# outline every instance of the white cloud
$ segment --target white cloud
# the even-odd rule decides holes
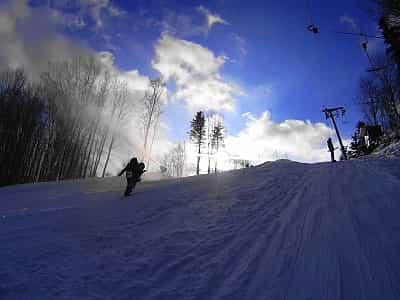
[[[149,78],[140,74],[138,70],[134,69],[134,70],[123,71],[116,67],[114,63],[115,59],[114,55],[110,52],[106,51],[102,51],[95,54],[101,62],[108,71],[115,77],[125,82],[126,82],[128,89],[132,92],[136,92],[140,91],[142,93],[141,97],[143,97],[145,91],[148,87],[149,83]]]
[[[272,121],[269,111],[265,111],[259,118],[249,113],[241,115],[247,119],[246,127],[235,136],[228,136],[225,141],[226,145],[226,151],[232,155],[237,155],[242,158],[251,160],[257,162],[261,162],[285,157],[297,161],[308,162],[327,161],[330,157],[326,145],[326,141],[329,136],[334,136],[334,131],[322,123],[311,123],[310,121],[296,120],[286,120],[280,123]]]
[[[49,9],[51,14],[52,20],[53,18],[54,23],[61,25],[69,29],[70,30],[80,30],[87,26],[87,25],[82,16],[80,15],[65,13],[55,9]]]
[[[198,24],[194,18],[190,15],[181,15],[177,14],[173,11],[167,11],[167,12],[163,19],[161,23],[157,22],[154,18],[150,17],[146,20],[146,25],[149,24],[155,26],[161,26],[162,32],[166,34],[183,37],[186,37],[202,35],[207,35],[209,29],[207,25],[203,23]]]
[[[16,30],[16,24],[17,20],[23,20],[30,17],[30,9],[25,0],[17,0],[12,4],[6,4],[0,5],[0,34],[6,34],[12,32]]]
[[[239,35],[234,33],[233,35],[232,33],[232,38],[235,43],[236,43],[238,48],[240,52],[243,56],[247,55],[247,49],[246,47],[247,43],[245,39]]]
[[[123,10],[110,3],[110,1],[108,0],[78,0],[79,3],[81,7],[81,9],[83,13],[87,13],[92,17],[96,24],[96,27],[99,28],[103,27],[104,23],[103,17],[102,14],[104,12],[109,15],[114,17],[122,15],[125,13]]]
[[[111,17],[118,17],[126,14],[126,12],[113,4],[108,0],[81,0],[65,1],[61,0],[53,3],[52,7],[48,6],[47,8],[51,13],[55,23],[62,25],[71,30],[79,30],[88,27],[96,32],[104,27],[105,19]],[[65,7],[77,9],[76,13],[65,13]],[[94,23],[94,27],[90,25]]]
[[[127,13],[123,10],[115,6],[111,5],[108,8],[109,14],[114,17],[120,16],[125,14]]]
[[[344,15],[340,17],[340,21],[343,25],[344,24],[346,23],[350,25],[354,32],[355,32],[359,29],[358,28],[357,24],[354,19],[349,16],[345,14]]]
[[[222,19],[219,15],[215,14],[212,14],[209,10],[202,6],[200,6],[197,8],[199,12],[201,12],[205,16],[207,23],[208,29],[211,29],[213,25],[218,24],[218,23],[221,24],[227,25],[229,24],[226,20]]]
[[[240,88],[234,84],[223,80],[220,74],[220,69],[225,62],[225,58],[221,56],[216,56],[208,49],[198,44],[172,37],[168,35],[163,35],[156,45],[156,56],[152,63],[153,67],[161,73],[166,80],[171,79],[175,80],[176,84],[176,92],[175,97],[186,101],[189,109],[193,111],[198,110],[233,111],[235,106],[233,95],[241,93]]]
[[[12,16],[7,14],[0,11],[0,34],[4,34],[13,31],[16,25],[15,22],[15,17]]]
[[[135,89],[144,90],[148,83],[148,78],[140,75],[138,70],[122,71],[115,67],[113,54],[109,52],[96,52],[64,37],[59,34],[53,29],[55,20],[54,11],[44,8],[32,8],[28,5],[26,0],[19,0],[12,3],[1,7],[0,14],[0,41],[0,70],[10,67],[12,68],[23,67],[32,78],[37,78],[42,71],[46,69],[49,61],[62,61],[69,60],[78,56],[94,56],[98,57],[105,67],[125,80]],[[35,39],[30,38],[31,32],[35,32]],[[15,26],[18,22],[20,26]]]
[[[165,10],[166,13],[161,22],[156,21],[153,17],[149,17],[146,23],[148,22],[154,26],[161,26],[162,32],[165,34],[182,37],[188,37],[202,35],[207,35],[211,29],[215,24],[223,24],[228,25],[229,23],[216,14],[212,14],[209,10],[202,6],[200,6],[195,9],[202,14],[202,18],[200,23],[197,17],[192,15],[178,14],[174,11],[169,10]]]
[[[273,91],[273,84],[269,83],[264,83],[256,86],[254,90],[254,97],[259,98],[265,98],[270,97]]]
[[[9,11],[10,15],[23,19],[29,17],[31,14],[30,9],[26,1],[27,0],[15,0],[14,2],[13,0],[13,5],[9,6]]]
[[[58,60],[64,58],[69,58],[76,55],[86,55],[90,52],[89,49],[71,42],[58,34],[54,30],[54,19],[47,9],[36,8],[34,9],[29,6],[26,0],[18,0],[20,1],[11,2],[1,7],[0,14],[0,24],[5,24],[8,26],[2,26],[0,32],[0,70],[9,67],[15,68],[24,66],[23,67],[31,77],[37,76],[42,71],[46,68],[49,60]],[[31,38],[34,32],[35,38]],[[19,26],[15,26],[18,22]]]

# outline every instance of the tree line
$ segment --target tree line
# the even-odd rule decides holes
[[[195,155],[196,159],[195,172],[198,176],[200,173],[200,163],[202,158],[207,160],[207,173],[218,172],[218,154],[221,148],[224,147],[224,140],[226,133],[223,117],[215,112],[208,112],[198,111],[190,122],[190,129],[188,133],[189,137],[189,141],[194,147]],[[191,162],[188,162],[187,155],[188,149],[186,141],[182,141],[175,144],[163,157],[162,162],[161,171],[166,173],[170,176],[175,177],[181,177],[185,175],[185,171],[192,171],[191,166]]]
[[[375,10],[379,20],[378,24],[383,36],[385,43],[387,46],[386,53],[376,56],[370,56],[368,52],[368,44],[364,42],[363,47],[367,54],[370,64],[369,73],[360,80],[361,99],[360,103],[362,111],[364,115],[364,120],[357,122],[356,130],[352,138],[350,153],[353,157],[369,153],[382,143],[389,143],[400,138],[400,2],[397,0],[375,0],[377,10]],[[366,136],[370,137],[368,141],[365,140]]]
[[[95,57],[77,57],[69,61],[61,62],[50,62],[46,71],[42,73],[39,80],[31,81],[23,69],[10,69],[0,73],[0,185],[79,178],[94,176],[105,176],[112,153],[116,146],[120,130],[134,113],[141,115],[145,151],[150,154],[149,138],[154,139],[158,127],[157,121],[161,113],[163,84],[161,79],[151,80],[147,94],[138,105],[131,101],[127,83],[105,69]]]

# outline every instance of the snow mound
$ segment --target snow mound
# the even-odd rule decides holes
[[[286,164],[290,163],[293,164],[293,163],[297,164],[301,164],[300,162],[296,162],[288,159],[277,159],[279,160],[271,161],[267,161],[258,165],[258,167],[264,167],[271,166],[272,164],[276,165],[281,164]]]
[[[400,159],[371,159],[331,163],[305,164],[290,162],[280,162],[229,172],[185,178],[178,180],[151,181],[139,183],[132,197],[122,198],[125,179],[120,177],[13,186],[0,189],[0,299],[196,299],[200,300],[219,299],[241,300],[268,299],[400,299]]]

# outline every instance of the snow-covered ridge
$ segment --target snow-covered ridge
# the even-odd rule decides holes
[[[133,197],[123,198],[124,177],[15,186],[0,189],[0,299],[281,299],[400,299],[400,254],[400,159],[370,159],[334,163],[306,164],[283,161],[230,172],[171,180],[139,183]]]
[[[382,157],[400,157],[400,141],[393,143],[381,149],[378,149],[372,153],[373,156]]]

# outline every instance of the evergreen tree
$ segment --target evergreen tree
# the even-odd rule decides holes
[[[221,120],[220,122],[220,119],[214,127],[212,135],[212,146],[215,150],[215,153],[218,153],[219,148],[224,145],[223,144],[224,140],[225,128]],[[217,157],[215,160],[215,172],[217,172]]]
[[[214,148],[212,144],[213,142],[213,135],[214,125],[216,120],[217,114],[212,112],[206,116],[206,122],[207,134],[206,138],[207,142],[207,146],[208,164],[208,174],[210,174],[211,170],[211,156],[212,158]]]
[[[199,175],[200,169],[200,161],[201,149],[205,141],[206,134],[205,129],[205,117],[203,112],[199,111],[191,122],[191,129],[189,133],[191,141],[197,146],[198,152],[197,165],[197,169],[196,174]]]

